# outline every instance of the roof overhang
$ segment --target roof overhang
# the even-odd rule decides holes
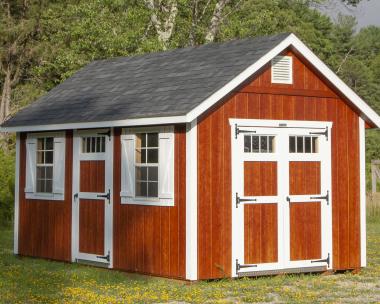
[[[293,34],[291,34],[275,47],[221,88],[184,116],[161,117],[128,119],[115,121],[89,122],[71,123],[48,125],[25,126],[7,127],[1,128],[0,131],[7,132],[39,131],[72,129],[79,129],[109,127],[121,127],[151,125],[167,124],[188,123],[194,120],[213,106],[229,94],[262,68],[274,58],[288,48],[292,47],[296,50],[318,71],[360,112],[360,116],[366,121],[375,127],[380,128],[380,116],[359,96],[347,85],[321,60],[299,39]]]

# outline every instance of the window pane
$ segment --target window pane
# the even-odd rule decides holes
[[[158,163],[158,149],[149,149],[148,152],[148,157],[147,162],[150,163]]]
[[[318,153],[318,139],[317,137],[313,137],[312,140],[312,153]]]
[[[148,176],[148,180],[151,181],[158,181],[158,167],[149,167]]]
[[[52,180],[46,180],[45,188],[45,192],[48,193],[52,193]]]
[[[44,184],[44,180],[37,180],[37,192],[45,192]]]
[[[44,179],[45,177],[45,167],[37,167],[37,179]]]
[[[289,139],[289,152],[291,153],[295,153],[296,151],[296,145],[295,136],[290,136]]]
[[[136,181],[136,196],[145,197],[147,196],[147,182],[140,182]]]
[[[82,153],[86,153],[86,138],[82,138]]]
[[[44,150],[44,145],[45,147],[44,142],[44,138],[39,138],[37,141],[37,150]]]
[[[157,197],[158,195],[158,183],[156,182],[149,182],[148,185],[148,196],[151,197]]]
[[[106,141],[105,137],[102,137],[101,140],[101,152],[103,152],[104,154],[105,150],[105,139]]]
[[[97,137],[96,142],[96,151],[97,153],[101,152],[101,137]]]
[[[86,153],[90,153],[91,151],[91,142],[90,138],[86,138],[87,145],[86,149]]]
[[[92,144],[91,142],[91,152],[94,153],[96,152],[96,139],[97,138],[93,137],[91,139]]]
[[[54,143],[54,139],[52,137],[48,137],[47,139],[46,137],[46,150],[53,150]]]
[[[40,151],[38,152],[37,153],[37,164],[44,164],[44,152]]]
[[[136,178],[137,182],[138,180],[143,181],[147,181],[147,167],[136,167]]]
[[[53,179],[53,167],[45,167],[45,178],[48,179]]]
[[[45,152],[45,163],[48,164],[53,164],[53,151],[49,151]]]
[[[147,154],[146,150],[148,149],[142,149],[141,152],[141,163],[146,163],[146,152]]]
[[[272,153],[274,152],[274,148],[275,142],[274,144],[275,138],[274,136],[269,136],[269,150],[268,152]]]
[[[303,153],[303,137],[301,136],[297,136],[297,153]]]
[[[305,153],[311,153],[311,137],[308,136],[304,138],[305,142]]]
[[[259,138],[261,137],[257,136],[252,136],[252,152],[256,153],[260,152],[259,149]]]
[[[158,147],[158,133],[148,133],[148,147]]]
[[[261,145],[261,151],[259,152],[263,153],[268,152],[268,147],[267,149],[268,141],[268,137],[266,136],[262,136],[260,137]]]
[[[244,152],[251,152],[251,136],[249,135],[245,135],[244,138]]]

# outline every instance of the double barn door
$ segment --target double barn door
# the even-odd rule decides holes
[[[110,130],[88,130],[84,131],[76,131],[74,135],[73,156],[74,161],[73,172],[73,209],[72,232],[72,256],[74,261],[82,261],[93,262],[104,265],[108,267],[112,267],[112,174],[113,170],[112,155],[112,139]]]
[[[232,154],[232,240],[233,276],[252,275],[267,273],[321,271],[331,268],[331,250],[332,246],[331,211],[331,123],[326,122],[253,120],[231,120]]]

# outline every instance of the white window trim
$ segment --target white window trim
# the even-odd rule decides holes
[[[125,140],[126,136],[134,135],[140,133],[159,133],[159,137],[163,133],[171,133],[173,137],[171,150],[173,149],[172,153],[173,153],[171,168],[172,172],[171,171],[172,184],[173,188],[172,191],[172,195],[170,198],[162,197],[148,197],[146,198],[133,196],[135,197],[128,197],[123,190],[123,185],[127,182],[121,173],[121,190],[120,194],[121,200],[121,204],[147,205],[150,206],[165,206],[170,207],[175,205],[174,200],[175,200],[174,195],[174,147],[175,143],[174,136],[174,126],[155,126],[153,127],[124,128],[120,139],[121,141]],[[121,144],[121,171],[124,167],[123,163],[127,161]],[[161,166],[159,161],[159,170],[158,174],[159,178],[158,183],[158,188],[160,192],[160,186],[162,182],[160,179],[161,174],[160,172]],[[160,153],[160,147],[159,145],[159,155]],[[136,157],[133,155],[133,159]],[[135,185],[132,186],[135,187]]]
[[[25,192],[25,198],[29,200],[52,200],[63,201],[65,198],[65,191],[64,186],[62,193],[40,193],[36,192],[36,187],[37,183],[35,180],[33,192]],[[28,133],[27,136],[27,140],[31,139],[35,139],[47,137],[51,137],[55,138],[59,137],[64,139],[64,144],[65,142],[65,132],[46,132],[42,133]],[[53,181],[56,174],[56,169],[53,161]],[[35,163],[33,175],[36,175],[36,165]],[[26,159],[26,166],[28,161],[27,157],[27,154],[25,155]],[[66,155],[65,150],[64,152],[64,156],[65,154],[64,161],[66,157]],[[65,170],[65,164],[63,164],[63,170]],[[65,175],[66,173],[64,171],[64,178],[65,180]]]

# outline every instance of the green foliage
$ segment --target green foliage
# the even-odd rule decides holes
[[[10,224],[12,220],[13,216],[14,189],[14,174],[15,170],[14,165],[14,157],[13,153],[9,154],[0,149],[0,226],[6,226]]]

